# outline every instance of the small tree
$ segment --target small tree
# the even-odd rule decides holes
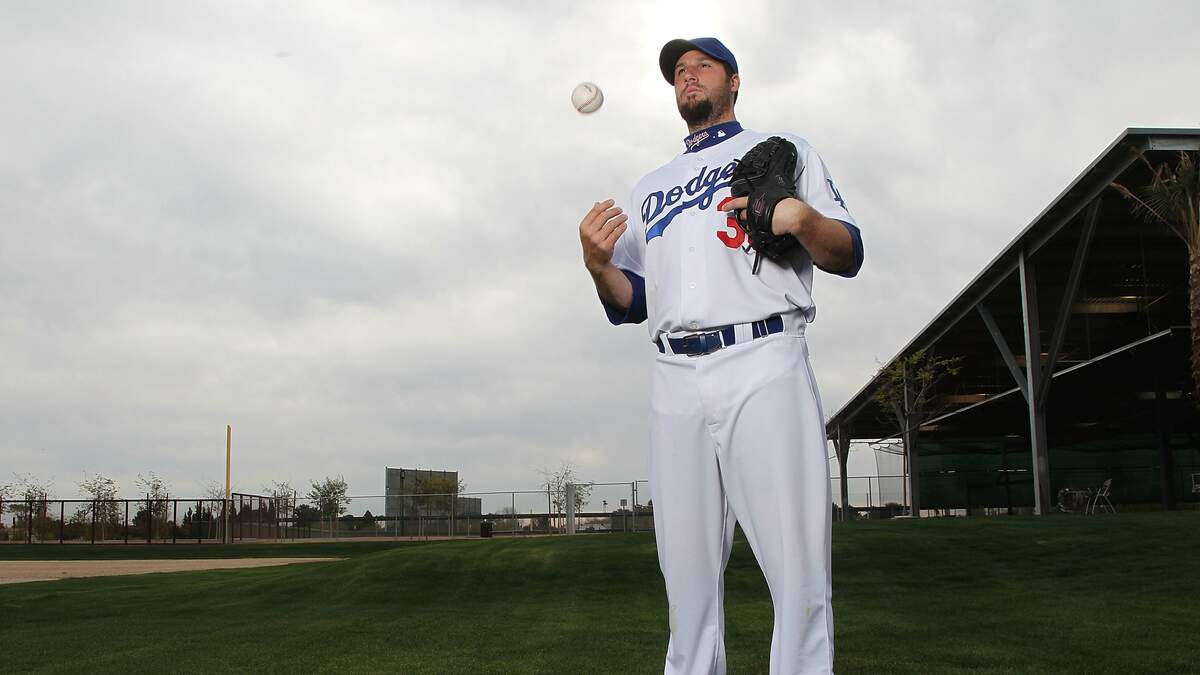
[[[466,487],[463,481],[455,481],[449,478],[433,477],[418,482],[416,493],[426,496],[425,502],[431,513],[436,511],[445,514],[449,514],[454,510],[455,500],[458,494],[465,491]]]
[[[0,484],[0,530],[4,530],[5,526],[3,518],[6,506],[11,509],[11,505],[6,505],[5,502],[13,497],[13,486],[8,484]],[[7,538],[7,534],[5,534],[1,539]]]
[[[226,494],[223,486],[212,479],[205,481],[202,491],[205,502],[202,506],[200,512],[201,521],[207,521],[209,525],[209,538],[216,538],[219,530],[224,525],[220,522],[224,509],[219,505],[224,503]]]
[[[49,492],[53,482],[49,480],[44,480],[32,474],[25,473],[23,474],[13,474],[16,481],[13,491],[17,499],[29,501],[44,501],[48,499]]]
[[[85,471],[84,478],[78,484],[80,494],[86,496],[92,500],[92,504],[81,506],[76,513],[77,521],[86,522],[93,517],[97,527],[100,540],[106,539],[110,530],[115,532],[118,527],[118,521],[120,516],[116,500],[119,492],[118,483],[113,479],[98,473],[89,478]]]
[[[138,473],[135,483],[140,494],[146,495],[145,508],[149,536],[155,536],[155,529],[161,534],[170,511],[167,501],[169,494],[169,484],[152,470],[145,475]]]
[[[15,497],[22,502],[14,506],[13,512],[24,514],[26,523],[40,538],[45,539],[49,538],[54,529],[48,513],[47,501],[52,481],[42,479],[31,473],[13,474],[16,481],[14,489]]]
[[[551,502],[555,511],[559,513],[565,513],[567,504],[567,485],[571,484],[575,485],[574,501],[573,508],[578,513],[589,499],[594,487],[593,483],[581,483],[577,477],[577,471],[575,465],[571,462],[563,460],[557,470],[543,469],[537,471],[543,478],[551,497]]]
[[[323,519],[328,519],[331,525],[331,530],[336,527],[337,517],[346,511],[346,506],[350,505],[350,500],[346,497],[348,488],[347,483],[340,474],[336,479],[327,476],[323,482],[311,481],[311,489],[307,496],[316,506]]]
[[[311,525],[319,520],[320,516],[319,510],[308,504],[299,504],[295,510],[295,523],[297,528],[311,529]]]
[[[916,430],[923,416],[929,413],[937,385],[947,377],[957,375],[960,370],[961,357],[939,358],[924,348],[910,355],[898,357],[890,364],[882,368],[877,376],[878,386],[874,395],[875,401],[894,414],[901,428],[905,449],[905,458],[908,465],[908,483],[905,490],[910,494],[912,516],[918,516],[920,509],[916,440]]]
[[[450,517],[456,510],[456,501],[460,493],[466,490],[465,483],[461,480],[456,481],[447,477],[432,477],[417,481],[416,494],[421,495],[416,504],[418,516],[435,515]],[[446,533],[449,534],[449,523],[447,522]]]
[[[276,515],[285,523],[294,517],[294,497],[295,491],[288,481],[273,481],[263,485],[263,494],[271,496]]]
[[[1183,241],[1188,250],[1189,268],[1189,313],[1191,329],[1191,371],[1194,389],[1194,405],[1200,406],[1200,168],[1193,153],[1180,152],[1174,168],[1165,162],[1155,167],[1140,150],[1135,153],[1151,173],[1150,182],[1136,192],[1118,183],[1111,184],[1119,193],[1134,203],[1134,210],[1147,220],[1164,224]]]

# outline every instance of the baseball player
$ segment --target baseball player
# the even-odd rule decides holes
[[[659,560],[668,595],[670,632],[665,673],[725,673],[723,575],[736,524],[740,524],[768,582],[774,607],[770,673],[831,673],[833,658],[830,563],[831,500],[823,416],[804,333],[814,318],[813,267],[844,276],[855,276],[864,260],[860,232],[823,161],[805,139],[787,134],[772,136],[741,127],[733,112],[741,83],[734,55],[716,38],[669,41],[660,52],[660,71],[674,90],[677,107],[688,128],[683,153],[638,181],[624,209],[611,199],[595,204],[579,224],[584,260],[612,324],[646,322],[657,355],[652,379],[649,477]]]

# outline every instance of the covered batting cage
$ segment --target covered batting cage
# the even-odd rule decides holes
[[[843,475],[851,442],[901,441],[906,477],[904,492],[913,515],[933,512],[994,513],[1195,508],[1200,504],[1200,432],[1191,363],[1193,342],[1188,285],[1200,283],[1200,267],[1189,277],[1189,251],[1182,238],[1165,224],[1144,219],[1113,182],[1137,192],[1152,179],[1149,164],[1176,166],[1182,153],[1200,151],[1200,129],[1130,129],[1124,132],[868,383],[828,420],[827,431],[836,448]],[[843,485],[840,503],[852,514]]]

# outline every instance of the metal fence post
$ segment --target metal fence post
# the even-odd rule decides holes
[[[93,546],[96,542],[96,531],[97,509],[97,500],[93,500],[92,505],[91,539],[91,543]],[[60,534],[60,544],[62,538]]]
[[[124,502],[125,509],[124,510],[124,519],[123,523],[124,535],[124,543],[127,544],[129,543],[129,526],[128,519],[129,501],[127,498]]]
[[[632,530],[635,534],[638,530],[638,524],[637,520],[638,514],[637,510],[638,504],[637,483],[636,480],[631,483],[632,528]]]
[[[60,502],[60,544],[64,543],[65,525],[65,500]],[[94,539],[94,533],[93,535],[93,541]],[[93,530],[94,532],[94,525]],[[94,517],[93,520],[94,523]]]
[[[151,496],[148,492],[146,500],[147,508],[147,544],[151,544],[152,531],[153,527],[153,503],[151,500]]]
[[[26,524],[27,544],[32,544],[32,527],[33,509],[32,505],[33,503],[32,499],[27,499],[26,520]]]

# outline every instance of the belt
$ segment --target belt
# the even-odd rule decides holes
[[[732,345],[736,343],[736,325],[728,325],[708,332],[690,335],[679,338],[665,338],[674,354],[685,354],[689,356],[702,356]],[[781,315],[775,315],[766,319],[750,323],[752,339],[783,332],[784,325]],[[663,343],[664,337],[660,336],[655,342],[660,353],[667,353]]]

